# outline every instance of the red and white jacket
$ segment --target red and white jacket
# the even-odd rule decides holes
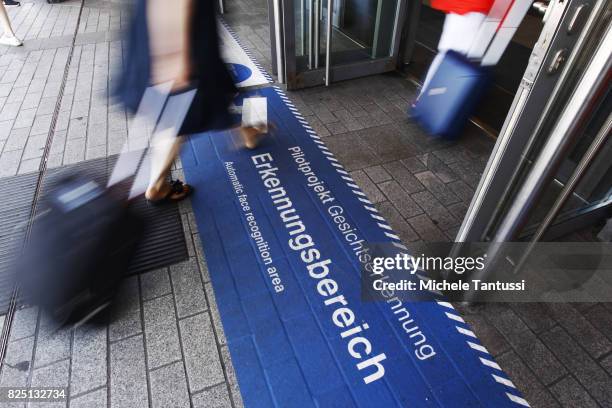
[[[471,12],[475,12],[487,14],[493,5],[494,0],[431,0],[431,7],[446,13],[465,14]]]

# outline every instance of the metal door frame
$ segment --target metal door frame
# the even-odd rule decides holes
[[[490,237],[489,233],[494,220],[502,210],[503,198],[507,196],[512,185],[511,181],[516,179],[520,169],[517,165],[539,136],[546,134],[552,126],[561,106],[565,103],[563,99],[576,81],[574,67],[582,49],[605,12],[606,0],[553,0],[554,5],[547,15],[547,20],[530,58],[529,63],[494,148],[455,240],[459,242],[487,241]],[[555,70],[552,62],[559,57],[560,50],[565,50],[565,62]],[[577,26],[579,22],[583,23],[581,27]]]
[[[398,5],[395,12],[395,18],[389,56],[351,63],[334,65],[331,56],[331,24],[316,30],[320,19],[314,19],[315,33],[325,29],[327,38],[326,61],[325,66],[298,72],[296,64],[295,44],[296,45],[295,31],[294,0],[269,0],[269,10],[274,13],[274,26],[281,26],[280,30],[271,27],[271,33],[273,48],[273,58],[278,77],[278,82],[285,85],[289,90],[321,85],[328,85],[335,81],[339,81],[387,72],[395,70],[397,65],[401,32],[405,16],[406,0],[398,0]],[[327,10],[329,15],[333,10],[334,0],[328,0],[333,8]],[[381,3],[388,0],[377,0]],[[316,3],[324,2],[320,0]]]

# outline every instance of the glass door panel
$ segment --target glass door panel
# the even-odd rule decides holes
[[[286,57],[295,59],[286,64],[288,71],[295,68],[295,72],[287,72],[287,87],[293,89],[325,83],[326,67],[330,73],[330,80],[345,79],[384,72],[395,68],[399,38],[400,14],[406,0],[285,0],[283,4],[285,8],[283,25],[286,30],[284,40]],[[349,69],[340,71],[342,67],[350,65]],[[291,34],[295,37],[287,39],[287,34]],[[329,54],[329,68],[326,62]],[[293,44],[295,49],[289,49]]]
[[[332,16],[332,60],[338,63],[352,62],[390,56],[392,52],[391,48],[394,24],[399,1],[369,0],[334,0]],[[327,25],[327,13],[323,13],[322,24]],[[321,41],[326,41],[324,36]]]
[[[533,50],[508,114],[481,180],[456,238],[457,242],[484,241],[505,241],[511,239],[529,239],[545,225],[555,227],[557,233],[563,232],[562,218],[569,216],[577,221],[571,225],[564,222],[569,228],[586,224],[603,215],[610,202],[610,184],[601,176],[609,174],[609,156],[587,173],[575,189],[566,188],[578,166],[610,111],[609,99],[599,107],[601,114],[594,107],[588,111],[596,115],[587,119],[585,108],[607,94],[603,91],[597,97],[580,94],[592,90],[585,81],[595,81],[602,74],[595,67],[601,65],[592,57],[606,51],[598,48],[607,35],[608,2],[604,0],[552,0],[549,5],[551,11]],[[573,115],[578,119],[568,122],[587,126],[578,130],[571,127],[562,132],[554,131],[566,109],[565,118],[570,118],[571,109],[585,109]],[[587,69],[598,74],[588,78],[583,75]],[[563,192],[568,193],[562,203],[557,201]],[[550,211],[560,203],[564,206],[558,211]],[[575,146],[570,145],[576,137],[578,141]],[[551,223],[550,217],[559,214]]]
[[[536,205],[521,234],[522,238],[528,239],[552,211],[556,212],[555,219],[550,224],[551,231],[544,235],[546,239],[555,238],[566,233],[572,226],[588,225],[592,219],[601,219],[612,214],[612,138],[608,138],[603,142],[599,142],[599,148],[593,153],[590,148],[597,140],[601,132],[609,133],[610,114],[612,107],[612,96],[608,90],[608,95],[598,107],[589,121],[580,137],[564,159],[555,175],[542,195],[540,202]],[[582,170],[579,181],[575,183],[564,204],[557,210],[553,210],[559,196],[577,174],[582,160],[586,158],[588,162],[587,168]],[[535,158],[530,159],[526,168],[530,169]],[[555,228],[555,226],[561,226],[565,223],[571,225],[567,228]],[[585,222],[579,224],[579,218],[584,218]]]

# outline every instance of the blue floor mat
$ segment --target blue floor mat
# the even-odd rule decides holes
[[[192,201],[223,325],[245,405],[249,407],[479,407],[528,406],[521,395],[452,306],[444,301],[413,303],[386,302],[364,303],[360,301],[360,279],[359,242],[392,242],[400,249],[405,249],[386,222],[282,92],[271,87],[243,93],[234,103],[239,107],[244,97],[267,97],[268,119],[275,124],[271,134],[257,150],[244,150],[236,131],[211,132],[192,136],[185,145],[181,157],[186,179],[195,189]],[[342,213],[343,219],[331,216]]]

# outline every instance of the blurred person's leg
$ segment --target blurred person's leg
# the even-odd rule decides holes
[[[218,69],[202,70],[201,66],[199,72],[191,66],[193,53],[191,47],[192,34],[190,25],[194,17],[203,24],[211,25],[201,35],[210,36],[216,35],[216,20],[203,18],[199,15],[194,16],[195,8],[193,0],[147,0],[147,22],[151,63],[151,83],[155,84],[170,81],[174,82],[173,89],[177,91],[190,87],[190,79],[209,74],[207,80],[210,87],[210,75],[215,76],[214,80],[220,80],[216,76],[220,74]],[[190,186],[179,182],[168,182],[168,176],[173,162],[180,151],[181,137],[173,140],[161,140],[153,146],[151,180],[145,196],[151,201],[167,199],[176,201],[186,197],[192,190]],[[254,123],[238,128],[246,148],[252,149],[257,147],[263,135],[267,132],[268,123]],[[209,46],[218,42],[207,37],[199,40],[208,41]],[[199,97],[208,98],[207,94]],[[202,31],[206,27],[199,27]]]
[[[484,20],[486,15],[482,13],[471,12],[462,15],[458,14],[450,13],[446,15],[442,33],[438,46],[438,51],[429,68],[422,87],[421,92],[426,89],[442,61],[446,52],[452,50],[464,55],[467,54],[477,35],[480,27]]]
[[[164,199],[175,201],[181,200],[191,193],[191,187],[177,180],[168,183],[168,175],[170,172],[172,164],[180,152],[181,144],[180,139],[171,135],[160,134],[154,139],[151,151],[151,165],[149,186],[145,195],[148,200],[153,201]]]
[[[472,12],[461,15],[452,13],[447,14],[442,33],[437,49],[441,52],[449,50],[453,50],[464,55],[467,54],[475,39],[479,31],[481,25],[486,17],[483,13]]]
[[[262,139],[266,133],[268,128],[272,124],[262,123],[252,126],[241,126],[239,130],[244,143],[245,147],[250,150],[257,148]]]
[[[149,45],[151,61],[151,83],[156,84],[173,80],[173,90],[180,90],[189,86],[190,72],[189,38],[191,7],[191,0],[147,0],[147,23],[149,35]],[[155,201],[166,199],[176,201],[185,198],[191,191],[191,187],[178,181],[169,182],[168,177],[172,164],[180,152],[181,137],[167,137],[162,134],[155,138],[152,148],[151,159],[151,172],[150,183],[145,195],[148,200]]]
[[[242,113],[242,124],[239,130],[246,148],[251,149],[257,148],[262,138],[268,131],[269,127],[274,127],[268,123],[267,104],[266,98],[247,98],[243,100]]]
[[[149,37],[149,46],[151,61],[151,83],[156,84],[170,81],[174,81],[173,89],[178,90],[182,89],[189,85],[190,69],[190,57],[189,53],[190,41],[190,27],[192,4],[192,0],[147,0],[147,22]]]
[[[11,25],[7,12],[3,3],[0,3],[0,25],[3,30],[3,34],[0,38],[0,44],[4,45],[17,46],[22,46],[22,41],[16,37]]]

